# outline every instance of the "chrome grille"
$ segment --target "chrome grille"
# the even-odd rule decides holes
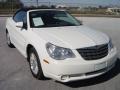
[[[78,49],[77,50],[82,57],[86,60],[95,60],[100,59],[108,55],[108,44],[103,44],[105,45],[99,45],[91,47],[89,47]]]

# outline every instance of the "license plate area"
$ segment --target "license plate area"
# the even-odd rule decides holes
[[[107,63],[105,62],[98,64],[95,65],[95,71],[98,70],[103,69],[107,67]]]

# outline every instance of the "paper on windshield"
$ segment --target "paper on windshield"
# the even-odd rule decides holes
[[[34,27],[35,26],[40,26],[44,25],[43,21],[42,21],[41,17],[35,17],[37,18],[33,18]]]

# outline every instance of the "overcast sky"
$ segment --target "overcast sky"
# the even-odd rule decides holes
[[[64,3],[77,3],[88,4],[92,4],[105,5],[112,5],[110,4],[116,5],[120,5],[120,0],[37,0],[40,2],[51,2]],[[22,0],[20,1],[27,2],[36,2],[36,0]]]

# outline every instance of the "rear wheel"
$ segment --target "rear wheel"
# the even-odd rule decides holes
[[[7,45],[11,48],[15,47],[14,46],[11,42],[9,33],[7,31],[6,33]]]
[[[32,73],[35,78],[43,80],[44,78],[43,72],[41,67],[40,60],[36,51],[34,48],[31,48],[29,51],[28,59],[30,67],[30,69]]]

